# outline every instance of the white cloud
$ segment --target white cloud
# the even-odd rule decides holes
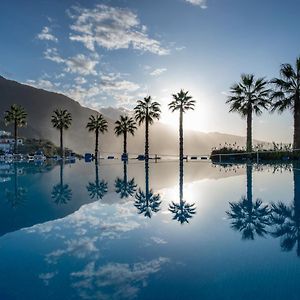
[[[152,76],[158,76],[167,71],[167,69],[165,68],[158,68],[154,70],[149,74]]]
[[[206,9],[207,7],[206,0],[184,0],[187,2],[191,4],[196,6],[200,6],[202,9]]]
[[[39,79],[37,80],[27,80],[26,83],[34,87],[47,90],[50,90],[54,88],[55,84],[54,85],[51,81],[43,79]]]
[[[57,49],[55,48],[48,48],[44,53],[44,57],[47,59],[60,64],[64,64],[65,66],[64,72],[65,71],[66,72],[78,74],[83,75],[97,75],[97,71],[95,69],[96,65],[100,62],[95,58],[92,58],[87,56],[83,54],[78,54],[75,56],[67,58],[66,59],[61,57],[58,53]]]
[[[49,41],[58,42],[58,40],[52,33],[50,28],[46,26],[42,29],[42,31],[37,35],[37,39],[41,40],[45,40]]]
[[[142,25],[136,14],[129,9],[113,7],[105,5],[99,4],[92,9],[86,9],[78,7],[73,7],[72,11],[69,11],[69,15],[74,21],[70,28],[74,32],[70,34],[70,40],[83,43],[88,50],[95,51],[96,45],[109,49],[124,49],[132,47],[134,49],[144,51],[148,51],[160,55],[164,55],[169,54],[169,50],[163,47],[159,41],[149,37],[146,26]]]

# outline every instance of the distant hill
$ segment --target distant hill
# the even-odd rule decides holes
[[[82,106],[79,103],[64,95],[39,89],[10,80],[0,76],[0,112],[1,116],[0,129],[4,127],[3,120],[4,113],[12,104],[16,103],[22,105],[28,113],[28,127],[20,129],[20,134],[29,138],[39,138],[48,139],[57,144],[59,143],[59,135],[58,131],[52,128],[50,120],[53,110],[60,108],[66,109],[71,112],[73,119],[72,127],[65,133],[65,146],[72,149],[78,153],[82,153],[94,150],[94,135],[86,131],[86,124],[90,115],[97,112],[93,110]],[[214,147],[225,142],[231,143],[235,142],[240,145],[244,145],[246,141],[244,137],[219,133],[204,133],[196,131],[185,130],[185,153],[192,154],[197,154],[210,153],[212,147]],[[150,127],[150,152],[164,154],[177,154],[178,150],[178,131],[172,127],[159,122]],[[124,109],[119,110],[111,107],[102,110],[102,112],[106,117],[109,127],[109,132],[100,137],[101,150],[105,152],[121,152],[122,146],[122,138],[115,137],[113,133],[114,121],[119,114],[124,112]],[[142,153],[144,148],[144,129],[140,128],[134,138],[129,137],[129,152],[134,153]]]

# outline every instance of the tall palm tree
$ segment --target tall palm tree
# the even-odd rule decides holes
[[[127,198],[130,196],[133,196],[136,190],[137,186],[135,183],[135,182],[134,178],[128,180],[127,171],[127,162],[125,161],[123,161],[123,179],[122,179],[118,177],[115,181],[115,189],[116,193],[120,194],[120,199]]]
[[[128,133],[132,135],[133,136],[135,132],[136,128],[137,130],[136,124],[133,118],[132,117],[124,116],[120,115],[120,120],[117,120],[115,123],[115,134],[118,136],[123,135],[123,154],[122,158],[127,159],[127,135]]]
[[[95,181],[93,182],[89,182],[87,187],[86,187],[90,197],[92,199],[96,198],[98,200],[103,198],[108,191],[108,184],[106,181],[102,180],[100,180],[99,175],[99,166],[97,158],[95,161]]]
[[[144,214],[145,217],[151,218],[153,214],[157,212],[161,209],[159,208],[161,203],[159,194],[154,194],[152,189],[149,188],[149,165],[148,160],[145,160],[145,192],[143,191],[139,188],[138,192],[136,193],[135,198],[134,206],[138,209],[139,213],[140,214]]]
[[[281,201],[277,204],[272,204],[272,219],[271,217],[273,227],[272,236],[276,238],[281,238],[280,244],[283,251],[291,251],[296,245],[296,252],[298,257],[300,257],[300,178],[299,163],[293,163],[294,181],[294,199],[293,204],[287,205]]]
[[[280,78],[275,78],[271,81],[275,86],[275,91],[271,94],[271,98],[273,101],[273,111],[277,110],[280,114],[281,113],[289,108],[293,113],[294,119],[294,125],[293,148],[296,149],[300,149],[300,57],[298,57],[296,61],[296,65],[294,69],[291,64],[282,64],[280,71]]]
[[[51,197],[56,204],[67,204],[72,198],[72,191],[69,186],[68,184],[64,184],[64,176],[63,174],[64,162],[62,161],[59,162],[60,166],[60,182],[54,186],[52,190]]]
[[[102,114],[97,114],[96,116],[92,115],[89,117],[89,121],[86,126],[87,127],[89,132],[95,132],[95,158],[96,160],[98,159],[98,155],[99,137],[99,133],[103,133],[108,130],[108,124],[106,120],[104,118]]]
[[[188,223],[189,223],[189,219],[191,219],[196,212],[196,208],[194,203],[190,204],[183,200],[183,157],[179,158],[182,162],[179,166],[180,166],[179,173],[179,204],[172,201],[172,202],[169,206],[169,211],[174,214],[173,218],[174,220],[178,220],[181,224]]]
[[[268,205],[264,205],[260,199],[256,199],[253,203],[252,184],[252,165],[248,164],[247,167],[247,196],[242,196],[240,201],[236,203],[230,202],[230,211],[226,212],[228,216],[232,221],[231,226],[233,229],[238,231],[242,233],[242,239],[247,240],[254,240],[256,234],[259,236],[265,236],[267,233],[266,227],[270,224],[270,210]]]
[[[18,145],[17,141],[18,137],[18,128],[23,127],[27,125],[27,114],[25,110],[22,106],[15,104],[13,104],[8,111],[5,112],[5,116],[4,118],[6,125],[13,124],[14,126],[14,152],[17,153],[18,151]]]
[[[169,109],[173,112],[179,110],[179,153],[180,161],[182,161],[181,158],[183,158],[183,115],[186,111],[190,110],[194,110],[195,104],[195,100],[192,100],[192,96],[187,95],[189,93],[182,90],[178,93],[173,95],[174,100],[173,101],[169,103]]]
[[[68,130],[70,128],[72,121],[72,117],[70,112],[68,112],[65,108],[64,110],[60,109],[56,109],[53,113],[54,113],[51,118],[51,122],[54,128],[58,129],[60,132],[60,149],[62,159],[64,156],[63,137],[63,132],[64,130]]]
[[[257,115],[261,115],[263,109],[268,109],[271,103],[269,99],[270,89],[267,88],[268,82],[264,78],[260,78],[256,79],[253,74],[241,74],[241,82],[234,84],[231,88],[230,92],[231,94],[226,102],[226,103],[230,105],[230,112],[238,112],[242,117],[247,119],[247,134],[246,151],[251,153],[252,149],[252,121],[253,113]]]
[[[155,119],[159,120],[161,111],[160,109],[160,105],[157,101],[152,101],[151,96],[149,96],[144,98],[144,100],[139,100],[137,105],[134,109],[135,114],[135,118],[138,123],[139,127],[142,123],[145,123],[145,160],[149,160],[149,125],[153,124]]]

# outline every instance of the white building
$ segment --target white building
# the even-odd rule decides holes
[[[11,137],[11,134],[12,133],[1,130],[0,133],[0,150],[7,152],[13,149],[15,143],[15,139]],[[23,145],[23,140],[22,138],[18,138],[17,141],[17,145]]]

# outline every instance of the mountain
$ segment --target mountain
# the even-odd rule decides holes
[[[73,121],[71,128],[65,132],[65,146],[72,149],[78,153],[83,153],[93,151],[94,147],[94,135],[86,130],[86,124],[90,115],[96,113],[96,111],[82,106],[77,102],[66,96],[61,94],[47,91],[6,79],[0,76],[0,113],[2,117],[4,113],[14,103],[21,105],[25,108],[28,113],[28,126],[20,129],[20,135],[29,138],[42,138],[52,140],[55,144],[59,144],[59,132],[52,127],[50,120],[53,110],[59,108],[66,109],[72,113]],[[245,145],[245,137],[218,133],[204,133],[195,131],[185,130],[185,153],[192,154],[209,154],[212,148],[220,144],[236,142],[239,145]],[[174,155],[178,153],[178,131],[171,126],[157,122],[150,129],[150,152],[153,153]],[[115,137],[113,128],[115,119],[122,113],[127,111],[124,109],[117,109],[110,107],[102,110],[108,122],[109,132],[100,136],[101,150],[103,154],[110,153],[118,153],[122,151],[122,138]],[[144,128],[142,127],[137,132],[135,137],[130,137],[128,141],[128,147],[129,153],[143,153],[144,147]],[[0,122],[0,129],[4,129],[3,118]],[[12,126],[6,129],[12,131]]]

